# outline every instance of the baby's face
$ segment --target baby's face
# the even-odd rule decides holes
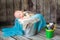
[[[22,11],[15,11],[14,15],[16,19],[17,18],[23,18],[24,14]]]

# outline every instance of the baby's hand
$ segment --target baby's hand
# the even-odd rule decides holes
[[[26,19],[30,18],[30,16],[25,16],[22,18]]]

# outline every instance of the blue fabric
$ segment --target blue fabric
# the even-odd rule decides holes
[[[22,25],[19,23],[17,19],[15,19],[15,25],[10,28],[4,28],[2,29],[3,35],[4,36],[6,37],[18,35],[23,35],[23,33],[24,33],[22,29]]]
[[[37,17],[40,21],[36,23],[34,23],[35,30],[38,26],[37,32],[38,31],[39,33],[41,29],[46,26],[46,22],[45,19],[42,14],[38,13],[36,15],[32,16],[32,19]]]
[[[4,36],[6,37],[18,35],[24,35],[24,30],[23,32],[22,24],[19,23],[18,20],[19,19],[15,19],[15,23],[13,27],[9,28],[4,28],[2,29],[3,35]],[[37,17],[38,19],[39,17],[40,21],[35,23],[34,22],[34,27],[36,31],[36,28],[39,28],[37,30],[39,33],[41,29],[46,26],[46,22],[44,18],[41,14],[37,14],[33,16],[32,15],[32,19]]]

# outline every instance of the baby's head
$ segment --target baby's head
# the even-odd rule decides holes
[[[14,14],[15,18],[23,18],[24,14],[23,11],[18,11],[20,10],[16,11],[15,12]]]

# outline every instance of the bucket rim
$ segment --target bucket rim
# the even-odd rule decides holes
[[[46,29],[46,31],[50,31],[48,32],[55,31],[51,29],[50,30]]]

